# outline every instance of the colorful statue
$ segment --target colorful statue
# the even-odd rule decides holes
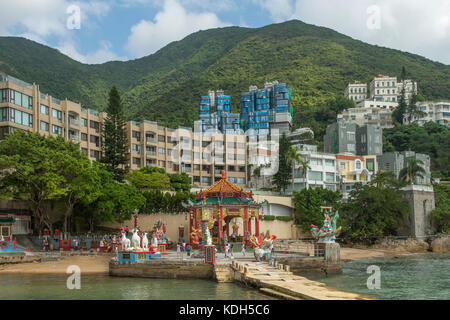
[[[198,246],[200,242],[201,234],[201,228],[197,229],[196,230],[193,226],[192,228],[191,233],[191,244]]]
[[[252,234],[249,237],[249,241],[250,245],[254,248],[254,255],[256,260],[262,261],[265,256],[267,260],[270,260],[272,256],[272,250],[273,242],[276,238],[276,236],[272,235],[270,235],[266,236],[263,240],[255,238]]]
[[[209,228],[206,228],[206,232],[205,230],[206,236],[206,243],[207,241],[206,245],[211,246],[212,246],[212,239],[210,233]]]
[[[167,242],[166,239],[165,235],[166,231],[166,226],[164,222],[160,220],[157,220],[154,225],[153,228],[155,233],[156,233],[158,240],[160,243],[164,243]]]
[[[157,237],[155,233],[154,234],[153,232],[152,237],[151,243],[153,248],[157,248],[158,246],[158,241]]]
[[[325,209],[324,214],[325,219],[323,227],[319,229],[316,225],[311,225],[311,231],[313,238],[317,240],[318,243],[334,243],[337,235],[338,235],[342,228],[342,227],[337,228],[337,221],[339,217],[338,211],[335,213],[331,219],[328,213]]]

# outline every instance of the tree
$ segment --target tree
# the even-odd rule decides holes
[[[301,158],[301,156],[293,146],[290,146],[290,147],[286,155],[287,161],[291,166],[292,168],[292,175],[291,173],[292,179],[292,192],[294,192],[295,188],[295,167],[296,163],[300,162]]]
[[[410,102],[407,107],[406,110],[405,115],[405,119],[407,124],[411,124],[413,120],[417,117],[421,117],[427,114],[426,113],[426,112],[421,111],[418,106],[418,102],[424,98],[418,95],[413,95]]]
[[[447,185],[443,184],[434,184],[435,198],[435,208],[431,214],[437,221],[437,231],[439,232],[450,233],[450,189]]]
[[[142,170],[137,170],[130,172],[127,176],[127,180],[139,190],[141,191],[148,190],[169,190],[171,186],[169,177],[164,171],[164,173],[157,171],[150,172],[140,169]]]
[[[410,208],[408,204],[402,200],[402,192],[399,188],[387,187],[378,187],[371,185],[363,185],[358,183],[350,194],[349,201],[342,206],[341,215],[343,227],[343,236],[353,239],[362,240],[367,240],[382,236],[396,235],[398,227],[403,223],[410,213]]]
[[[67,142],[60,136],[47,138],[38,134],[17,130],[12,134],[7,136],[5,140],[0,141],[0,168],[2,172],[0,179],[0,188],[3,197],[9,198],[24,199],[28,201],[32,210],[34,219],[34,229],[40,234],[45,227],[52,231],[52,223],[48,211],[43,209],[45,201],[56,199],[66,196],[68,191],[66,183],[66,178],[61,168],[67,163],[66,159],[71,159],[77,146],[71,142]],[[78,150],[78,157],[82,153]]]
[[[320,208],[322,206],[326,206],[333,207],[335,211],[340,209],[342,196],[339,192],[335,192],[327,189],[319,188],[311,189],[304,189],[299,192],[294,192],[293,197],[295,208],[295,213],[300,226],[303,231],[309,232],[311,228],[311,224],[318,225],[322,225],[324,218]]]
[[[406,167],[401,170],[399,174],[399,178],[404,181],[408,182],[410,184],[414,184],[415,180],[419,178],[423,179],[426,172],[422,165],[424,165],[423,161],[415,159],[409,159]]]
[[[287,158],[287,154],[291,146],[289,139],[283,134],[280,140],[279,145],[279,153],[278,160],[279,158],[278,172],[274,175],[273,180],[273,184],[277,186],[278,190],[282,191],[284,194],[289,181],[292,177],[291,169]]]
[[[74,212],[76,216],[81,218],[88,223],[90,231],[93,231],[96,224],[100,222],[122,222],[130,219],[133,212],[137,209],[142,208],[145,204],[146,199],[134,186],[126,184],[121,184],[116,182],[112,173],[106,169],[106,167],[100,164],[94,164],[94,169],[99,179],[99,183],[96,192],[95,200],[89,202],[83,201],[76,204]]]
[[[407,111],[407,107],[408,105],[406,100],[405,85],[405,81],[403,81],[403,85],[400,97],[398,101],[398,106],[394,111],[392,115],[393,115],[393,121],[401,125],[402,123],[403,125],[405,115]]]
[[[397,178],[394,172],[390,171],[380,171],[380,172],[376,174],[372,181],[371,180],[370,185],[374,185],[378,188],[392,187],[393,188],[400,188],[405,186],[405,183]]]
[[[170,184],[172,189],[175,191],[189,192],[191,189],[191,178],[186,173],[182,173],[180,174],[169,174]]]
[[[104,122],[104,129],[102,134],[104,143],[103,144],[103,156],[101,160],[114,175],[114,179],[119,182],[122,182],[127,171],[126,166],[128,161],[127,156],[128,144],[127,146],[126,123],[122,103],[119,93],[115,85],[113,86],[109,94],[109,99],[108,106],[106,110],[108,114]]]

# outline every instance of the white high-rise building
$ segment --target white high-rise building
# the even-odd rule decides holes
[[[355,81],[354,83],[350,83],[345,90],[344,96],[348,99],[353,100],[356,104],[360,102],[365,100],[367,97],[367,84],[359,82],[360,81]]]
[[[425,101],[423,102],[417,102],[418,110],[423,113],[420,115],[415,115],[411,121],[411,123],[416,123],[420,126],[422,126],[427,122],[435,122],[449,127],[450,119],[450,101],[439,101],[435,102],[431,101]],[[406,115],[403,123],[408,124],[409,122],[409,118],[408,120]]]
[[[372,80],[370,84],[370,96],[372,100],[380,102],[398,102],[398,93],[397,78],[383,75],[379,75]]]

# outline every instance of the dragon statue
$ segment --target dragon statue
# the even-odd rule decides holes
[[[196,228],[192,227],[190,235],[191,237],[191,244],[198,246],[199,245],[202,233],[201,227],[198,229],[194,229]]]
[[[319,229],[318,227],[312,224],[311,227],[311,231],[313,238],[317,240],[318,243],[334,243],[337,236],[342,229],[342,227],[337,228],[337,221],[340,213],[336,212],[331,219],[330,216],[325,210],[324,216],[325,218],[323,227]]]
[[[249,238],[249,242],[250,244],[254,249],[254,255],[256,260],[262,261],[264,256],[268,260],[272,259],[271,258],[271,246],[276,238],[276,236],[272,235],[268,235],[263,240],[261,236],[258,240],[252,234]]]

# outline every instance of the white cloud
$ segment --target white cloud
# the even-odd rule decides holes
[[[118,56],[111,50],[112,46],[110,42],[104,40],[100,42],[100,47],[97,51],[89,53],[85,55],[79,53],[73,41],[68,40],[61,43],[56,47],[61,53],[65,54],[73,59],[83,63],[92,64],[96,64],[103,63],[109,61],[123,61],[127,60],[127,57],[122,57]]]
[[[151,54],[173,41],[180,40],[186,36],[196,31],[220,27],[228,26],[229,24],[222,22],[214,13],[208,12],[189,12],[176,0],[165,0],[163,10],[158,12],[152,21],[142,20],[131,28],[131,32],[126,47],[131,54],[136,57],[140,57]]]
[[[317,0],[313,1],[305,0],[252,0],[270,13],[274,23],[294,19],[298,19],[308,23],[328,27],[337,31],[366,42],[419,54],[429,58],[450,64],[450,0],[344,0]],[[367,8],[374,5],[378,6],[380,10],[380,29],[369,29],[366,22],[370,16],[367,12]],[[292,8],[292,14],[288,14],[287,8]]]
[[[73,2],[69,0],[14,0],[9,2],[7,8],[3,7],[0,11],[0,35],[4,35],[22,37],[47,45],[47,40],[50,39],[60,44],[57,47],[60,51],[81,62],[88,63],[99,63],[114,59],[123,61],[123,57],[116,56],[111,50],[111,45],[107,42],[101,42],[100,47],[97,51],[83,55],[76,50],[76,45],[73,38],[76,31],[67,29],[67,19],[72,13],[68,14],[67,9],[72,5],[77,5],[80,9],[81,28],[91,29],[96,26],[96,21],[107,14],[109,12],[110,6],[105,1],[77,1]]]
[[[294,11],[294,7],[295,3],[291,0],[252,0],[253,3],[259,6],[268,11],[273,21],[278,23],[284,21],[288,20],[292,18],[292,12]]]

